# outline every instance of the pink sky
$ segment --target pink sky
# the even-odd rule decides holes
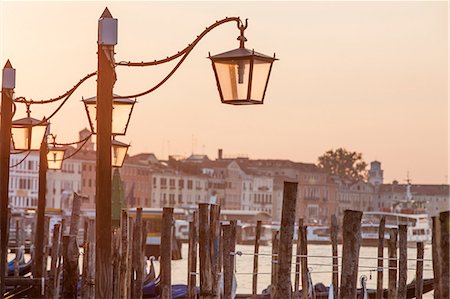
[[[172,54],[185,47],[207,26],[226,16],[240,16],[249,20],[247,47],[272,56],[274,51],[280,59],[274,66],[264,106],[234,107],[220,104],[212,70],[206,56],[237,48],[238,31],[234,23],[225,25],[210,33],[197,47],[175,75],[162,87],[150,95],[140,98],[133,114],[128,133],[120,140],[132,143],[131,153],[154,152],[161,159],[170,154],[189,155],[192,151],[216,157],[218,148],[223,148],[225,155],[243,154],[253,158],[277,158],[316,163],[319,155],[331,148],[343,147],[362,153],[367,162],[377,159],[382,162],[387,183],[395,179],[403,182],[409,170],[413,183],[446,183],[448,169],[448,2],[151,2],[108,2],[108,6],[113,16],[119,19],[119,43],[116,47],[116,60],[144,61],[158,59]],[[0,62],[4,64],[8,57],[17,71],[16,95],[38,100],[57,96],[73,86],[80,78],[96,69],[97,21],[107,3],[101,2],[2,2],[0,6]],[[52,121],[52,130],[61,142],[77,140],[77,131],[89,125],[80,98],[95,95],[95,80],[91,80],[80,89]],[[115,93],[125,95],[146,90],[155,84],[171,69],[171,65],[141,69],[119,69]],[[50,114],[56,105],[32,108],[35,118]]]

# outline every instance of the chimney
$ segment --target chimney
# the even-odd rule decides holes
[[[218,160],[222,160],[223,156],[223,149],[218,149]]]

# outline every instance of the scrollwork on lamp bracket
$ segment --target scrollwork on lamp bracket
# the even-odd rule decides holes
[[[203,37],[213,29],[225,23],[236,21],[239,30],[241,26],[244,26],[240,18],[241,17],[227,17],[223,19],[218,21],[206,28],[201,34],[197,36],[195,40],[182,50],[171,56],[169,56],[163,59],[146,62],[137,62],[123,61],[116,63],[117,66],[140,67],[153,66],[166,63],[178,58],[185,54],[190,52]],[[246,18],[245,24],[245,28],[247,28],[248,23]]]
[[[237,40],[240,40],[240,45],[243,45],[242,39],[244,30],[247,28],[248,25],[247,18],[244,25],[239,17],[227,17],[219,21],[217,21],[213,24],[205,29],[194,41],[181,51],[175,54],[164,59],[156,60],[149,62],[125,62],[123,61],[116,64],[118,66],[140,67],[149,66],[153,66],[169,62],[173,60],[182,56],[180,60],[170,72],[157,84],[153,87],[143,92],[131,95],[121,96],[114,96],[114,99],[135,98],[143,96],[152,92],[164,84],[176,71],[179,67],[185,60],[192,50],[205,35],[215,28],[225,23],[231,22],[235,21],[241,33]]]

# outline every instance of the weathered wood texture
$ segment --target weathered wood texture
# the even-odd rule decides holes
[[[209,204],[200,203],[199,206],[199,248],[200,270],[200,298],[211,298],[212,290],[211,264],[210,235]]]
[[[33,271],[33,277],[38,278],[42,278],[44,274],[44,250],[45,218],[46,196],[46,190],[47,186],[46,182],[47,160],[47,143],[42,141],[39,153],[39,174],[38,195],[38,199],[36,217],[36,224],[34,248]],[[40,291],[40,287],[37,287],[33,295],[36,298],[40,298],[44,295],[41,289]]]
[[[15,228],[15,235],[16,241],[15,243],[16,247],[15,251],[14,270],[14,276],[19,276],[19,270],[20,254],[24,254],[24,252],[20,252],[21,240],[21,233],[22,231],[20,227],[20,222],[17,218]]]
[[[50,269],[49,278],[47,285],[47,294],[48,298],[52,299],[55,298],[55,293],[57,286],[56,280],[57,274],[57,264],[59,257],[59,252],[60,230],[60,226],[62,226],[58,223],[54,225],[53,232],[52,244],[51,261]]]
[[[398,290],[398,294],[397,299],[406,299],[407,289],[407,225],[399,225],[398,236],[399,234],[399,273]]]
[[[443,298],[441,296],[441,271],[440,250],[440,232],[441,234],[440,226],[440,222],[438,217],[432,217],[432,256],[434,284],[434,298],[437,299]]]
[[[295,218],[298,183],[294,182],[288,182],[284,181],[281,223],[280,237],[278,265],[279,265],[277,276],[276,297],[279,298],[292,298],[291,266],[292,266],[292,245],[294,233]]]
[[[79,253],[77,244],[76,240],[76,236],[72,235],[67,236],[63,236],[63,256],[64,262],[63,269],[64,267],[63,280],[63,298],[77,298],[77,288],[79,275],[78,268],[78,261]]]
[[[129,233],[128,214],[126,210],[121,210],[121,225],[120,229],[121,237],[121,246],[120,251],[121,257],[120,255],[121,260],[120,283],[120,298],[128,298],[128,284],[130,276],[129,274],[130,272],[128,262],[129,246],[128,248],[129,241],[128,237]]]
[[[81,281],[81,286],[80,295],[82,299],[87,299],[88,297],[87,293],[88,291],[88,281],[87,276],[89,272],[89,235],[88,237],[89,229],[89,220],[85,219],[84,223],[83,244],[82,270]]]
[[[197,222],[198,222],[197,217],[197,213],[198,212],[194,211],[192,219],[189,223],[189,238],[188,261],[188,275],[187,279],[188,283],[188,299],[196,299],[196,285],[197,257],[198,251],[197,249],[198,245]]]
[[[441,228],[440,240],[441,252],[440,250],[441,270],[441,294],[442,298],[450,298],[450,265],[449,261],[450,249],[449,239],[450,223],[450,211],[440,212],[440,230]]]
[[[230,223],[222,225],[223,233],[223,260],[224,290],[223,299],[231,299],[232,297],[233,278],[234,272],[234,255],[236,242],[236,225],[237,227],[236,221],[230,221]],[[199,298],[207,298],[202,296]]]
[[[378,245],[378,252],[377,257],[378,255],[377,266],[377,288],[376,299],[382,299],[383,297],[383,276],[384,258],[385,226],[385,216],[383,216],[380,220],[379,226]]]
[[[271,288],[270,292],[271,294],[271,298],[274,298],[274,295],[276,291],[277,279],[278,263],[278,259],[279,239],[279,231],[273,231],[272,234],[272,249],[271,270]]]
[[[388,266],[389,270],[388,271],[388,299],[396,299],[397,297],[397,229],[389,229],[389,239],[387,243],[388,245],[388,255],[389,259]]]
[[[136,211],[135,225],[134,227],[133,236],[132,261],[132,274],[135,278],[133,281],[133,285],[131,297],[136,299],[142,298],[142,284],[143,280],[142,273],[141,247],[142,239],[142,208],[137,208]],[[163,243],[161,239],[161,244]]]
[[[417,246],[417,251],[416,272],[416,287],[415,291],[416,299],[422,299],[423,291],[423,271],[424,247],[424,243],[422,242],[418,242],[416,248]]]
[[[330,234],[332,246],[332,272],[333,270],[332,277],[332,282],[333,286],[334,298],[338,298],[339,292],[339,269],[338,262],[339,264],[338,257],[338,236],[339,230],[338,223],[336,215],[332,215],[331,218],[331,229]]]
[[[220,297],[220,272],[221,272],[219,267],[220,263],[220,254],[221,256],[220,247],[220,235],[221,231],[220,220],[220,206],[212,204],[210,208],[210,239],[211,243],[210,246],[211,266],[212,288],[212,298],[217,299]]]
[[[297,231],[296,255],[295,262],[294,284],[294,289],[293,298],[297,298],[299,297],[300,283],[300,265],[301,245],[301,241],[300,232],[303,226],[303,218],[299,218],[298,222]]]
[[[118,229],[114,229],[112,239],[113,244],[112,245],[112,257],[113,279],[113,287],[112,298],[116,299],[120,298],[120,235]]]
[[[172,243],[172,236],[173,214],[173,208],[168,208],[164,207],[163,210],[163,216],[161,232],[161,299],[172,299],[171,282],[171,277]]]
[[[69,235],[73,235],[77,236],[78,235],[79,227],[80,211],[81,207],[81,199],[83,198],[76,193],[74,193],[73,200],[71,217],[70,222],[70,226]]]
[[[360,234],[362,213],[363,212],[359,211],[346,210],[344,211],[343,226],[343,237],[341,277],[340,298],[343,299],[356,299],[356,293],[358,277],[359,254],[361,238],[361,232]]]
[[[252,295],[254,298],[257,294],[257,281],[258,273],[259,249],[261,233],[261,228],[262,222],[258,219],[256,226],[255,237],[254,250],[253,265],[252,286]]]
[[[302,290],[302,298],[307,298],[309,292],[308,279],[308,259],[307,254],[308,256],[307,237],[307,226],[303,225],[302,226],[300,232],[299,231],[301,240],[300,242],[301,248],[301,260],[300,258],[301,266],[301,270]]]

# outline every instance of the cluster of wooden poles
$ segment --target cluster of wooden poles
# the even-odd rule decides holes
[[[220,222],[220,205],[201,203],[198,210],[194,212],[189,224],[188,273],[188,298],[217,299],[221,298],[232,299],[233,281],[235,273],[236,241],[236,221]],[[90,298],[94,298],[95,268],[95,251],[94,220],[85,219],[84,230],[81,285],[79,289],[79,249],[77,238],[80,216],[80,198],[75,195],[68,234],[64,234],[64,221],[54,226],[51,250],[46,250],[45,262],[50,255],[50,271],[44,271],[45,278],[41,279],[10,277],[7,281],[7,285],[33,285],[36,297],[57,298]],[[298,239],[294,256],[293,251],[297,190],[297,183],[285,182],[282,209],[281,229],[273,234],[272,243],[272,258],[270,296],[278,299],[298,298],[300,286],[303,298],[308,298],[311,285],[308,281],[308,254],[306,228],[301,218],[298,222]],[[112,240],[113,264],[113,298],[142,298],[146,259],[144,255],[148,225],[142,216],[142,209],[138,208],[134,217],[129,216],[126,210],[122,211],[120,226],[114,230]],[[358,278],[362,212],[347,210],[344,214],[342,225],[342,257],[338,256],[338,234],[339,230],[336,217],[331,218],[331,240],[332,244],[330,260],[334,298],[349,299],[356,298]],[[401,225],[396,229],[386,229],[383,218],[379,228],[377,279],[377,299],[383,297],[383,278],[384,260],[383,251],[386,241],[388,249],[388,282],[389,298],[406,298],[407,274],[407,225]],[[435,298],[449,298],[449,211],[433,218],[432,243],[432,251]],[[172,255],[174,245],[174,231],[173,208],[163,208],[161,227],[160,266],[160,287],[162,299],[172,299],[171,277]],[[261,231],[261,221],[256,226],[255,248],[253,254],[253,273],[252,294],[238,294],[236,298],[258,298],[257,282],[258,274],[259,243]],[[422,298],[424,243],[417,243],[416,276],[416,298]],[[295,258],[295,278],[292,286],[291,276],[293,257]],[[384,241],[385,231],[389,233],[390,238]],[[339,258],[341,258],[340,280],[339,277]],[[196,288],[198,274],[200,289]],[[46,264],[36,266],[48,268]],[[400,251],[397,259],[397,245]]]

